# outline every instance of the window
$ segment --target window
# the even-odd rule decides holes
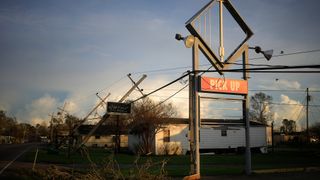
[[[163,142],[170,142],[170,130],[169,129],[165,129],[163,132]]]
[[[227,130],[221,130],[221,136],[227,136]]]

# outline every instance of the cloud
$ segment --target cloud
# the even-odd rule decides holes
[[[53,97],[48,94],[45,94],[45,95],[39,98],[34,100],[29,104],[26,105],[25,108],[18,112],[17,117],[18,115],[18,120],[22,121],[23,122],[29,122],[34,125],[38,124],[37,123],[41,124],[44,122],[49,122],[49,118],[50,119],[48,115],[52,113],[53,112],[57,111],[57,107],[61,104],[58,99]]]
[[[272,87],[273,90],[282,90],[284,89],[297,90],[301,89],[301,84],[297,81],[296,80],[280,79],[277,78],[276,80],[272,79],[267,79],[263,80],[259,79],[259,81],[261,84],[260,83],[259,88],[266,89],[270,89]]]
[[[279,127],[282,125],[282,120],[285,119],[293,120],[296,122],[297,130],[298,131],[303,130],[305,125],[305,121],[304,123],[305,117],[305,113],[303,112],[304,106],[303,108],[303,104],[298,101],[292,99],[291,100],[289,96],[285,95],[282,94],[280,97],[281,99],[280,104],[283,104],[273,108],[275,112],[275,124],[278,128]]]
[[[301,88],[301,84],[297,81],[292,81],[284,79],[279,79],[278,82],[278,86],[284,89],[299,89]]]

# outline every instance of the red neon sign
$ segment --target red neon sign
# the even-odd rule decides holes
[[[248,94],[248,81],[244,80],[231,79],[219,78],[205,77],[201,77],[200,86],[200,90],[204,92],[222,93],[227,94]]]

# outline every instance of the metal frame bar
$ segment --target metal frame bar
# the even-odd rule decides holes
[[[228,63],[234,62],[236,58],[240,57],[239,56],[243,51],[244,46],[245,44],[251,37],[254,34],[237,11],[233,6],[229,0],[223,0],[223,4],[241,28],[244,33],[245,33],[246,37],[240,44],[228,57],[228,58],[221,62],[220,61],[214,53],[212,49],[207,44],[203,38],[202,39],[201,35],[194,26],[194,21],[198,19],[202,14],[214,5],[214,1],[215,2],[219,0],[212,0],[199,11],[191,18],[186,22],[186,28],[188,29],[190,33],[196,37],[198,37],[201,42],[206,49],[207,52],[202,52],[206,55],[207,53],[211,55],[213,57],[206,56],[212,65],[219,71],[221,67],[222,68],[225,69],[229,68]],[[215,63],[211,63],[215,61],[218,61]],[[226,63],[228,65],[225,67]],[[219,69],[217,69],[217,65],[218,67]]]

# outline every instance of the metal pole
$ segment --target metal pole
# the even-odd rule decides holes
[[[199,74],[200,73],[196,72],[199,68],[199,50],[198,41],[199,41],[197,37],[195,37],[195,42],[194,44],[192,53],[193,57],[193,69],[194,73],[193,80],[193,94],[192,98],[193,104],[193,128],[194,142],[195,158],[194,162],[195,166],[194,172],[200,176],[200,165],[199,138],[199,116],[200,118],[199,111],[199,98],[198,91],[199,93],[198,84],[198,80]]]
[[[306,92],[307,90],[307,99],[306,114],[306,127],[307,139],[307,143],[311,142],[310,141],[309,126],[309,103],[310,99],[309,92],[309,88],[307,88]]]
[[[194,85],[193,80],[193,75],[189,75],[189,135],[190,151],[190,174],[195,174],[195,156],[194,151],[195,153],[194,144],[194,131],[193,114],[193,89]]]
[[[250,135],[250,130],[249,111],[249,97],[247,93],[244,97],[245,101],[243,103],[243,117],[245,121],[245,136],[246,142],[245,161],[245,171],[247,175],[250,175],[252,173],[251,160],[251,154]],[[247,69],[248,61],[248,45],[245,49],[245,50],[242,57],[243,57],[243,78],[244,80],[248,80],[248,72],[244,69]]]
[[[219,3],[219,12],[220,20],[219,18],[220,22],[219,20],[220,26],[220,52],[219,50],[220,57],[220,61],[223,62],[224,62],[224,46],[223,31],[223,0],[220,0]]]

